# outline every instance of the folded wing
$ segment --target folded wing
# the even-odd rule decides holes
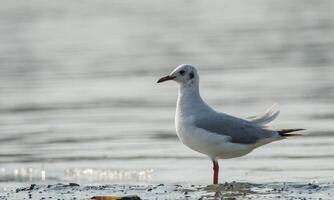
[[[231,137],[231,142],[235,143],[246,144],[254,144],[264,139],[273,138],[274,141],[279,136],[277,132],[273,130],[269,130],[252,122],[235,117],[222,113],[215,112],[207,115],[200,115],[195,118],[195,126],[209,132]],[[257,120],[263,123],[263,120]]]

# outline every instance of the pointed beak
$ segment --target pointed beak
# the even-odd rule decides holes
[[[172,80],[176,77],[168,75],[166,76],[165,76],[161,78],[156,82],[158,83],[164,82],[167,81]]]

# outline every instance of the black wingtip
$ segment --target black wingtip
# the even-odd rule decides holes
[[[283,129],[278,131],[277,131],[281,137],[282,136],[286,137],[293,136],[301,136],[301,134],[292,133],[291,135],[291,132],[302,131],[306,129]]]

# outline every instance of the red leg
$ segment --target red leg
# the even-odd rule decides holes
[[[218,184],[219,169],[219,165],[217,160],[213,160],[213,169],[214,173],[213,178],[213,184]]]

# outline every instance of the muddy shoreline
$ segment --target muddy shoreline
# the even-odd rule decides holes
[[[45,185],[32,184],[25,187],[21,187],[0,193],[0,199],[65,199],[90,199],[94,197],[101,196],[133,197],[150,200],[157,199],[230,199],[318,199],[334,199],[334,182],[330,183],[295,183],[289,182],[260,184],[252,183],[232,182],[215,185],[191,185],[159,184],[153,185],[149,184],[137,185],[110,184],[104,185],[82,185],[75,183],[61,183]]]

